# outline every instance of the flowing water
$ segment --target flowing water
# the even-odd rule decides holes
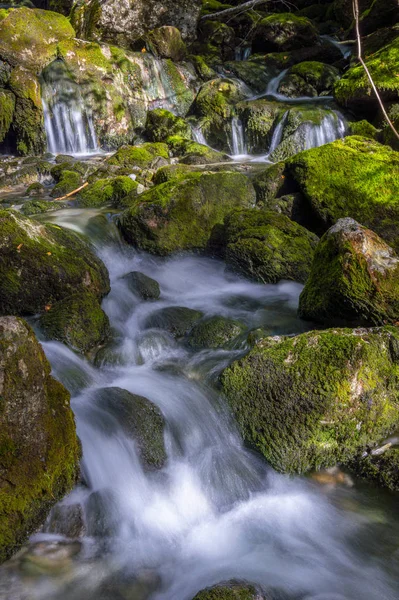
[[[295,317],[301,285],[285,282],[275,285],[254,284],[228,272],[221,261],[191,255],[160,259],[132,250],[121,243],[112,222],[100,229],[93,226],[93,211],[71,210],[51,215],[55,222],[90,234],[110,272],[112,290],[102,304],[112,323],[114,343],[107,351],[101,351],[94,364],[55,342],[43,343],[55,375],[69,388],[83,450],[82,483],[53,511],[43,532],[33,537],[30,545],[0,571],[0,598],[10,600],[190,600],[199,589],[229,579],[246,579],[265,587],[271,600],[397,600],[399,593],[397,575],[399,564],[399,524],[395,508],[396,497],[358,484],[353,488],[321,486],[310,480],[278,475],[260,458],[244,448],[217,386],[219,371],[246,351],[245,335],[227,349],[193,352],[162,329],[146,329],[146,317],[159,308],[178,305],[201,310],[206,315],[220,315],[240,320],[250,330],[263,326],[270,335],[298,333],[307,326]],[[117,387],[146,397],[158,406],[166,420],[165,441],[167,464],[157,472],[143,471],[134,441],[114,414],[96,400],[99,389],[106,398],[108,387]],[[81,505],[86,521],[86,534],[78,544],[54,533],[55,512]],[[161,300],[143,303],[128,288],[122,276],[134,270],[143,272],[160,282]]]
[[[243,125],[241,121],[235,117],[232,118],[231,125],[232,136],[231,145],[232,155],[236,159],[247,155],[247,151],[245,143],[244,130]]]

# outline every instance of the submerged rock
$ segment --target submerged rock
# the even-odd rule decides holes
[[[216,228],[211,239],[211,244],[222,248],[222,252],[228,266],[234,270],[262,283],[276,283],[283,278],[301,282],[306,280],[310,272],[315,249],[319,238],[284,215],[269,211],[252,210],[234,211],[226,217],[223,227]]]
[[[399,419],[399,400],[397,376],[399,333],[393,326],[377,329],[341,329],[309,332],[292,338],[272,337],[261,339],[245,358],[235,362],[224,371],[221,378],[224,392],[236,418],[244,439],[250,446],[261,452],[274,468],[281,472],[298,473],[349,462],[369,446],[373,446],[398,427]]]
[[[102,298],[109,290],[109,277],[105,266],[83,239],[75,233],[50,224],[44,225],[13,211],[1,210],[0,218],[0,314],[32,314],[44,312],[46,308],[78,291],[91,292],[97,298]]]
[[[143,273],[137,271],[133,271],[125,275],[121,278],[126,281],[129,288],[132,292],[138,296],[143,300],[158,300],[160,296],[160,287],[157,281],[149,277]]]
[[[73,414],[69,406],[69,393],[61,384],[50,376],[50,366],[30,327],[22,320],[15,317],[1,317],[0,322],[0,395],[1,399],[0,422],[0,478],[2,483],[0,490],[0,561],[8,557],[45,518],[47,512],[52,505],[72,488],[78,475],[80,453]]]
[[[83,536],[86,531],[83,515],[82,505],[78,504],[59,503],[53,508],[51,512],[47,523],[44,528],[46,532],[53,533],[71,538],[78,538]]]
[[[399,257],[387,244],[372,231],[360,225],[351,218],[339,219],[321,239],[316,251],[310,275],[300,297],[299,308],[299,315],[309,320],[330,323],[334,322],[347,323],[354,325],[379,325],[399,322]]]
[[[176,338],[182,338],[204,314],[202,312],[184,307],[173,306],[160,309],[150,314],[145,320],[144,327],[148,329],[153,328],[158,328],[167,331]]]
[[[192,328],[187,337],[186,343],[191,348],[196,350],[209,348],[214,349],[219,348],[224,346],[236,338],[245,331],[244,325],[237,321],[219,316],[215,316],[205,320],[201,321]]]
[[[98,407],[112,415],[128,436],[132,437],[136,442],[141,462],[145,469],[158,469],[163,467],[167,459],[164,443],[164,432],[165,422],[161,412],[154,404],[145,398],[116,387],[99,389],[93,393],[93,400]]]
[[[139,201],[121,215],[118,224],[123,236],[128,243],[155,254],[166,255],[176,251],[205,249],[212,229],[217,223],[221,224],[226,214],[236,207],[248,208],[255,204],[255,192],[246,175],[231,172],[209,173],[193,172],[181,180],[171,180],[155,187],[140,196]]]
[[[61,341],[74,350],[85,353],[105,341],[110,331],[109,321],[107,316],[102,309],[98,300],[94,295],[88,292],[78,292],[54,304],[40,319],[40,326],[44,333],[48,339]]]
[[[259,588],[246,582],[233,580],[235,581],[224,582],[198,592],[192,600],[267,600],[267,598]]]

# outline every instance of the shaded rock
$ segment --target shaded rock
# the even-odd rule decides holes
[[[318,34],[316,29],[310,20],[305,17],[298,17],[291,13],[278,13],[266,17],[260,21],[255,30],[253,41],[253,52],[260,52],[287,51],[303,47],[315,45],[318,39]]]
[[[396,428],[399,420],[397,382],[397,355],[390,350],[398,344],[398,332],[393,326],[379,329],[341,329],[309,332],[291,338],[275,337],[258,340],[253,350],[243,359],[235,362],[224,371],[221,378],[224,392],[236,418],[245,441],[262,453],[276,470],[289,473],[300,472],[347,463],[369,446],[373,446]]]
[[[1,317],[0,322],[0,476],[2,482],[0,493],[0,560],[7,558],[45,518],[47,512],[51,506],[72,488],[78,475],[80,453],[73,414],[69,406],[69,393],[61,384],[50,376],[51,369],[42,349],[30,327],[22,320],[15,317]]]
[[[65,536],[72,539],[82,537],[86,531],[83,515],[82,506],[79,504],[65,504],[61,503],[56,505],[51,512],[48,521],[45,526],[45,531],[47,532]]]
[[[399,259],[394,250],[373,232],[350,218],[341,219],[323,235],[317,248],[310,275],[300,297],[299,314],[304,318],[314,321],[348,323],[352,325],[380,325],[388,323],[396,323],[399,319]]]
[[[391,447],[381,454],[376,454],[370,453],[355,460],[350,464],[356,475],[374,482],[381,487],[385,487],[395,492],[399,492],[399,448]]]
[[[224,346],[236,338],[244,332],[245,328],[240,322],[229,319],[223,317],[215,316],[200,322],[192,328],[187,337],[186,342],[189,347],[194,349],[219,348]]]
[[[330,65],[314,61],[306,61],[298,64],[290,68],[279,86],[279,93],[283,94],[289,97],[314,96],[326,95],[331,93],[335,83],[339,78],[339,73],[338,69]]]
[[[85,353],[105,341],[110,331],[109,320],[107,316],[101,308],[100,304],[94,295],[88,292],[79,292],[79,293],[69,296],[60,301],[55,303],[46,313],[42,315],[39,322],[41,328],[48,339],[57,340],[66,344],[71,348],[79,352]]]
[[[159,328],[167,331],[176,338],[180,338],[184,336],[203,315],[200,311],[195,310],[184,307],[173,306],[160,309],[150,314],[146,319],[144,323],[144,328]]]
[[[187,53],[187,49],[180,32],[177,28],[169,25],[165,25],[149,32],[146,36],[146,41],[152,53],[162,58],[169,58],[175,61],[183,61]]]
[[[123,280],[127,282],[129,289],[143,300],[158,300],[160,296],[160,287],[157,281],[149,277],[143,273],[137,271],[133,271],[123,276]]]
[[[44,311],[45,307],[63,299],[78,291],[92,292],[99,299],[109,292],[109,277],[105,266],[81,237],[56,225],[44,225],[15,212],[2,210],[0,216],[0,314],[33,314]]]

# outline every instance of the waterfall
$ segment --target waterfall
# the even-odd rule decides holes
[[[277,147],[281,142],[282,140],[283,132],[285,124],[287,119],[288,114],[288,110],[287,112],[285,112],[283,116],[278,123],[273,132],[268,155],[270,155]]]
[[[251,47],[249,46],[239,46],[235,48],[235,60],[238,61],[244,61],[248,60],[251,55]]]
[[[347,128],[346,122],[343,116],[338,112],[331,112],[324,117],[319,125],[307,125],[305,136],[305,149],[308,149],[321,146],[328,143],[332,142],[345,136]]]
[[[234,117],[231,122],[232,139],[231,142],[232,156],[243,156],[247,154],[247,150],[245,145],[244,134],[244,130],[242,122],[238,118]]]
[[[47,138],[48,151],[54,154],[64,153],[77,154],[89,154],[99,150],[91,114],[83,99],[79,85],[72,79],[63,60],[57,60],[48,67],[42,74],[42,101],[45,127]]]
[[[203,145],[208,145],[200,125],[196,126],[192,126],[192,131],[193,137],[195,141],[196,142]]]

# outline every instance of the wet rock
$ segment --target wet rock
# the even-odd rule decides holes
[[[166,144],[153,142],[155,143],[146,143],[140,146],[123,146],[111,157],[107,161],[110,166],[115,165],[121,167],[129,168],[138,167],[142,168],[149,167],[156,157],[161,157],[167,159],[169,158],[168,148]]]
[[[226,217],[223,227],[215,229],[214,234],[215,238],[211,239],[211,248],[214,243],[220,248],[228,266],[234,270],[261,283],[276,283],[282,279],[288,279],[296,281],[305,281],[309,275],[315,250],[318,240],[316,236],[284,215],[269,211],[261,211],[255,209],[244,211],[234,211]]]
[[[315,45],[318,40],[318,34],[316,29],[310,20],[305,17],[298,17],[290,13],[277,13],[269,16],[261,20],[256,28],[253,41],[253,48],[254,52],[263,52],[286,51],[293,50],[304,47]]]
[[[138,271],[134,271],[124,275],[122,279],[126,281],[130,290],[135,294],[139,296],[143,300],[158,300],[160,296],[160,287],[157,281]]]
[[[88,292],[80,292],[67,297],[51,306],[47,312],[41,316],[39,323],[42,330],[47,338],[51,340],[58,340],[68,345],[72,349],[82,353],[86,353],[106,340],[110,332],[109,319],[102,309],[96,297],[92,294]]]
[[[35,182],[28,186],[27,191],[26,189],[25,195],[30,197],[35,196],[39,196],[43,195],[44,191],[45,188],[44,188],[43,184],[39,183],[40,182]]]
[[[167,141],[173,155],[180,157],[180,161],[178,165],[170,165],[177,167],[177,172],[180,168],[180,174],[183,174],[184,165],[213,165],[218,163],[231,162],[230,156],[213,149],[206,145],[184,139],[179,136],[169,137]]]
[[[205,249],[212,229],[217,224],[222,222],[225,215],[236,207],[248,208],[255,205],[255,192],[246,175],[231,172],[209,173],[194,172],[186,175],[184,180],[171,180],[155,187],[140,196],[140,202],[123,213],[118,221],[118,225],[126,241],[140,248],[155,254],[166,255],[176,251]]]
[[[2,210],[0,214],[0,314],[34,314],[44,312],[45,308],[79,291],[91,292],[99,299],[109,292],[109,280],[107,270],[101,260],[97,258],[89,246],[81,237],[72,232],[50,224],[44,225],[15,212]]]
[[[202,590],[196,594],[193,600],[268,600],[259,587],[253,585],[246,582],[233,580],[234,581],[221,583],[209,588]]]
[[[32,216],[66,208],[67,205],[62,203],[57,202],[45,201],[30,201],[26,202],[22,205],[21,210],[22,214],[28,216]]]
[[[387,327],[378,329],[340,329],[310,332],[293,337],[267,337],[256,342],[255,346],[245,358],[235,362],[223,372],[221,379],[224,392],[236,418],[244,439],[252,447],[261,452],[274,468],[281,472],[296,473],[348,463],[369,446],[373,446],[397,428],[399,418],[396,379],[397,362],[390,349],[399,340],[396,328]]]
[[[93,400],[98,407],[112,415],[126,434],[136,442],[140,459],[144,469],[149,470],[163,468],[167,458],[164,443],[164,432],[165,422],[161,412],[154,404],[145,398],[120,388],[111,387],[98,390],[93,393]]]
[[[180,338],[184,336],[204,314],[199,311],[183,307],[173,306],[160,309],[150,314],[145,320],[144,327],[149,329],[154,328],[164,329],[170,333],[176,338]]]
[[[21,569],[24,574],[28,576],[38,577],[43,576],[58,576],[68,572],[72,567],[74,558],[78,555],[81,550],[81,544],[77,541],[44,541],[31,544],[22,550],[18,557]]]
[[[335,322],[355,325],[382,325],[388,323],[396,323],[399,319],[399,258],[393,249],[374,233],[350,218],[340,219],[321,239],[316,251],[310,275],[300,297],[299,314],[304,318],[314,321],[330,323]]]
[[[91,183],[76,196],[76,204],[81,207],[90,208],[98,207],[107,205],[111,205],[116,208],[129,205],[132,199],[137,196],[138,183],[128,176],[119,176],[101,179],[99,179]]]
[[[240,322],[222,317],[216,316],[200,322],[194,326],[188,335],[186,342],[190,348],[196,349],[196,350],[209,348],[216,349],[224,346],[242,334],[245,328]]]
[[[50,366],[30,327],[22,320],[15,317],[1,317],[0,322],[0,396],[1,400],[0,423],[0,478],[2,482],[0,493],[0,561],[8,557],[44,519],[49,508],[74,486],[79,471],[80,449],[76,435],[74,417],[69,405],[70,395],[61,384],[50,376]]]
[[[177,28],[169,25],[165,25],[149,32],[146,36],[146,41],[152,53],[161,58],[168,58],[174,61],[183,61],[187,53],[187,49],[180,32]]]
[[[288,97],[317,96],[331,94],[335,83],[339,78],[339,73],[338,69],[332,66],[315,61],[306,61],[298,64],[290,68],[279,86],[278,92]]]
[[[361,477],[369,480],[377,484],[382,487],[385,487],[395,492],[399,492],[399,448],[392,447],[382,454],[375,454],[369,453],[354,460],[350,465],[356,474]]]
[[[45,526],[45,532],[53,533],[73,539],[82,537],[86,531],[86,527],[84,521],[82,507],[80,504],[66,504],[60,503],[53,508],[50,514],[49,519]]]
[[[173,114],[169,111],[164,109],[156,109],[148,112],[146,124],[146,133],[149,139],[154,142],[165,142],[170,136],[179,136],[187,141],[192,139],[191,129],[186,120]]]

